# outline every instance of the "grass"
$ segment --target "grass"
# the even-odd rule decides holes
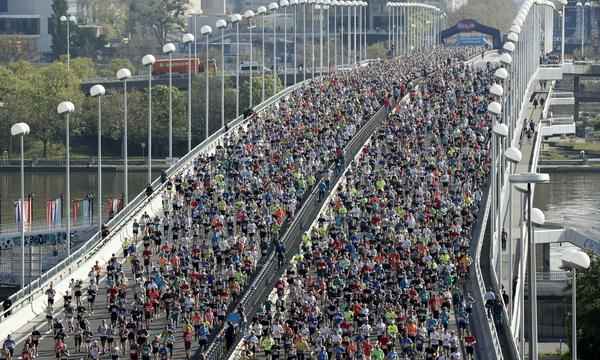
[[[542,153],[542,159],[545,160],[566,160],[570,159],[567,155],[557,150],[553,149],[549,150],[544,150]]]

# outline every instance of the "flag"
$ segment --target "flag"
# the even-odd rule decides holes
[[[31,223],[32,219],[32,211],[31,200],[30,198],[26,198],[24,202],[24,212],[25,210],[24,219],[24,224],[27,225]],[[13,205],[15,213],[15,220],[17,225],[20,225],[21,223],[22,212],[21,201],[20,199],[13,201]]]
[[[48,228],[52,228],[52,224],[56,222],[60,223],[62,218],[61,214],[62,206],[62,198],[58,198],[54,199],[46,199],[46,217]]]

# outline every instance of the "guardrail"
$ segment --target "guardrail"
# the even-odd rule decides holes
[[[48,231],[66,229],[66,219],[62,219],[61,221],[54,221],[50,222],[41,220],[30,222],[25,224],[25,232],[33,232]],[[71,228],[82,227],[89,227],[97,225],[97,219],[95,218],[83,217],[71,218]],[[0,224],[0,235],[20,234],[20,224],[11,223],[9,224]]]
[[[68,275],[81,264],[95,255],[102,246],[111,239],[111,235],[103,239],[98,231],[77,250],[68,257],[46,272],[40,277],[9,297],[13,304],[9,311],[19,310],[25,302],[30,300],[34,297],[42,294],[51,281]],[[214,150],[219,145],[223,135],[229,132],[235,131],[248,120],[241,116],[230,122],[228,129],[222,128],[216,131],[183,157],[166,171],[168,178],[184,171],[200,153]],[[147,203],[146,191],[142,191],[120,212],[106,224],[113,234],[120,229],[140,211],[141,207]],[[261,112],[304,84],[304,81],[287,88],[255,107],[255,112]],[[154,190],[153,197],[157,195],[164,185],[158,178],[153,181],[151,185]],[[1,311],[0,316],[0,322],[5,321],[4,314],[8,311]]]
[[[276,281],[281,277],[287,267],[276,268],[275,254],[271,252],[265,264],[252,283],[249,291],[244,294],[237,305],[241,305],[246,309],[250,308],[250,312],[246,314],[249,318],[253,316],[258,305],[265,301],[269,294],[275,286]],[[334,185],[322,201],[318,201],[317,188],[313,189],[306,200],[306,206],[303,206],[298,215],[288,230],[281,239],[286,248],[286,259],[289,259],[298,252],[301,240],[301,234],[310,228],[311,224],[335,187]],[[387,115],[387,109],[382,106],[354,136],[344,149],[344,159],[354,158],[379,125]],[[206,360],[227,359],[235,347],[226,350],[221,342],[224,337],[225,328],[222,328],[210,344],[206,352]],[[344,171],[335,171],[334,176],[331,180],[331,184],[337,184]],[[238,343],[241,339],[242,333],[238,332],[234,343]],[[408,94],[402,100],[408,99]],[[308,204],[315,204],[313,207]],[[331,168],[335,169],[333,164]]]

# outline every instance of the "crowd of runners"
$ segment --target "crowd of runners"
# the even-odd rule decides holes
[[[325,347],[330,356],[350,355],[353,346],[355,356],[369,337],[360,342],[354,335],[367,333],[366,325],[373,326],[373,334],[383,331],[391,341],[378,343],[388,352],[406,342],[405,338],[418,342],[412,333],[405,333],[405,326],[417,325],[420,336],[425,322],[439,338],[456,345],[465,333],[445,334],[443,330],[449,311],[468,310],[469,302],[461,309],[456,287],[468,267],[468,234],[476,216],[485,172],[487,129],[480,114],[483,93],[489,80],[488,73],[473,73],[457,65],[478,50],[440,49],[406,58],[389,60],[343,73],[319,77],[259,115],[254,113],[247,126],[229,133],[213,155],[197,158],[191,171],[166,181],[161,190],[163,213],[153,216],[144,215],[133,223],[133,236],[123,242],[123,254],[114,254],[106,266],[94,265],[86,279],[72,279],[69,292],[59,295],[51,287],[47,292],[46,324],[36,326],[17,351],[15,339],[7,339],[0,350],[0,360],[41,358],[142,359],[201,358],[211,335],[224,325],[232,300],[240,295],[262,258],[270,251],[281,251],[279,239],[282,226],[293,219],[306,194],[316,186],[330,187],[330,164],[344,164],[343,148],[378,108],[414,90],[414,79],[425,76],[421,96],[387,120],[375,143],[365,150],[360,165],[354,165],[350,182],[316,232],[303,239],[303,252],[287,271],[289,306],[273,308],[246,328],[256,330],[261,322],[268,322],[261,331],[247,336],[256,351],[270,335],[288,358],[303,359],[302,343],[315,351],[337,339],[338,327],[342,327],[340,344],[345,344],[345,353],[332,346]],[[387,254],[383,248],[397,249]],[[51,339],[52,349],[44,346]]]
[[[469,332],[469,319],[474,300],[469,294],[463,294],[461,289],[472,262],[469,252],[470,234],[476,222],[490,161],[488,156],[489,126],[486,115],[486,105],[490,101],[488,89],[493,82],[493,69],[477,70],[458,62],[427,77],[408,105],[399,106],[389,115],[348,171],[345,185],[340,187],[312,230],[303,236],[300,253],[294,257],[283,278],[277,283],[276,296],[263,305],[243,329],[244,348],[241,358],[294,359],[419,359],[462,360],[461,346],[470,360],[477,340]]]

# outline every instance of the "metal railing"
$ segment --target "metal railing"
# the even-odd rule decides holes
[[[256,275],[249,288],[235,306],[241,305],[250,311],[246,314],[250,319],[255,313],[256,307],[265,301],[277,281],[285,271],[286,267],[277,268],[274,252],[272,250],[261,269]],[[289,228],[281,239],[286,249],[285,259],[289,259],[299,251],[302,233],[308,229],[320,210],[331,190],[319,202],[316,186],[308,195],[303,206]],[[353,159],[387,114],[387,109],[382,106],[361,128],[344,148],[344,159]],[[222,327],[210,343],[206,353],[206,360],[227,359],[235,347],[226,350],[222,341],[226,329]],[[331,180],[330,184],[336,184],[343,175],[343,171],[334,171],[334,176]],[[241,341],[242,334],[238,331],[234,343]],[[329,169],[335,169],[335,165],[331,165]]]
[[[40,277],[9,297],[13,304],[10,310],[0,312],[0,321],[4,320],[4,314],[8,311],[15,311],[22,307],[23,302],[30,300],[34,297],[43,293],[45,287],[60,274],[64,276],[69,274],[87,260],[94,256],[102,246],[112,239],[112,234],[102,239],[101,234],[97,232],[77,250],[68,257],[46,272]],[[185,170],[200,153],[213,150],[218,145],[224,134],[235,131],[249,120],[241,116],[229,123],[229,128],[221,128],[207,138],[188,153],[166,171],[169,178]],[[120,212],[106,224],[113,235],[124,226],[136,215],[147,202],[146,191],[142,191]],[[255,112],[261,112],[304,84],[304,81],[285,89],[255,107]],[[160,178],[156,178],[151,185],[154,190],[152,197],[157,196],[164,185],[160,182]]]
[[[45,231],[66,229],[66,219],[61,219],[63,220],[49,222],[44,220],[40,220],[29,222],[25,224],[25,232]],[[71,228],[97,226],[97,218],[83,217],[71,218]],[[6,235],[15,234],[20,234],[20,224],[14,223],[7,224],[0,224],[0,234]]]

